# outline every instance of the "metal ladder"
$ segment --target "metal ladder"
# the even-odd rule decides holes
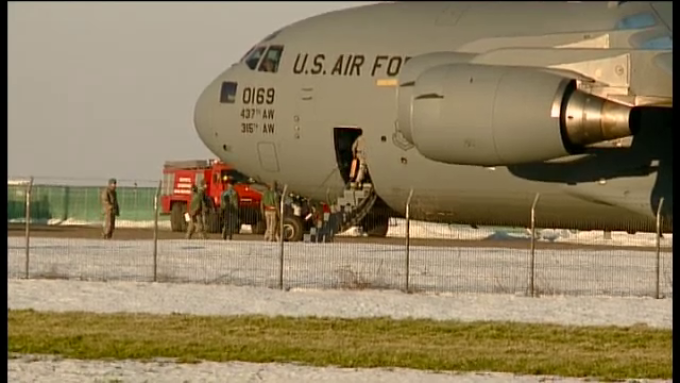
[[[342,197],[337,200],[335,204],[331,206],[331,212],[324,214],[323,223],[318,227],[313,227],[309,233],[305,235],[304,242],[332,242],[335,235],[343,232],[359,224],[362,220],[370,211],[376,202],[378,197],[371,184],[364,184],[361,189],[345,189]]]

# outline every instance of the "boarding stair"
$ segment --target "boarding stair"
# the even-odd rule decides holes
[[[357,188],[349,187],[343,190],[343,194],[334,204],[330,206],[330,213],[325,213],[322,222],[318,222],[315,227],[312,227],[309,234],[305,234],[304,242],[312,242],[316,243],[325,242],[332,242],[335,235],[344,232],[353,227],[358,226],[361,222],[372,209],[378,198],[371,184],[366,183]]]

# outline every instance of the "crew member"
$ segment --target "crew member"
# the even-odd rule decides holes
[[[240,199],[238,192],[234,189],[231,183],[227,183],[224,191],[221,196],[221,205],[222,215],[224,219],[222,231],[222,238],[231,240],[234,233],[238,233],[239,224],[238,220]]]
[[[111,239],[115,228],[116,217],[118,217],[120,212],[119,206],[117,198],[117,193],[116,189],[117,183],[116,179],[112,178],[108,182],[108,186],[101,192],[101,201],[104,219],[103,226],[102,237],[105,239]]]
[[[190,239],[197,230],[199,234],[203,239],[208,239],[204,230],[203,214],[206,209],[205,198],[202,189],[193,184],[191,188],[192,196],[188,212],[190,220],[189,221],[186,235],[186,239]]]
[[[261,211],[264,217],[265,217],[266,229],[264,236],[265,241],[276,242],[278,238],[277,230],[278,216],[279,199],[276,182],[270,184],[267,190],[263,194],[261,202]]]
[[[364,139],[362,134],[357,137],[352,146],[353,157],[357,160],[358,164],[358,171],[356,175],[354,183],[352,183],[353,188],[355,186],[360,189],[367,170],[365,157],[364,146]]]
[[[276,71],[275,64],[272,59],[268,58],[265,58],[262,63],[261,68],[260,66],[260,71],[267,72],[274,72]]]

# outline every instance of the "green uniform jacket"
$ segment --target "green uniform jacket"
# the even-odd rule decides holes
[[[198,215],[202,213],[205,207],[205,197],[203,191],[198,191],[192,195],[192,198],[190,204],[189,214],[193,217]]]
[[[101,196],[101,202],[104,214],[110,214],[115,216],[119,216],[119,206],[117,198],[117,191],[107,188],[102,191]]]
[[[226,199],[228,199],[228,203],[230,204],[232,208],[239,208],[240,202],[240,197],[238,193],[235,189],[231,189],[224,192],[223,192],[221,201],[223,206],[221,207],[226,208],[226,206],[224,206],[225,200]]]
[[[279,204],[279,200],[278,195],[275,191],[271,190],[266,190],[263,195],[262,202],[263,207],[268,208],[278,208]]]

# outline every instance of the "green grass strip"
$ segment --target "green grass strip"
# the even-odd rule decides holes
[[[421,320],[396,320],[384,318],[359,319],[271,317],[261,316],[211,316],[69,313],[36,312],[31,310],[8,310],[8,351],[13,353],[58,355],[69,358],[86,359],[130,359],[149,360],[157,357],[176,358],[184,362],[200,361],[295,362],[316,366],[365,367],[398,367],[428,370],[485,371],[595,378],[610,380],[630,378],[647,379],[668,379],[672,377],[672,331],[639,326],[627,327],[585,327],[493,322],[468,322]]]

